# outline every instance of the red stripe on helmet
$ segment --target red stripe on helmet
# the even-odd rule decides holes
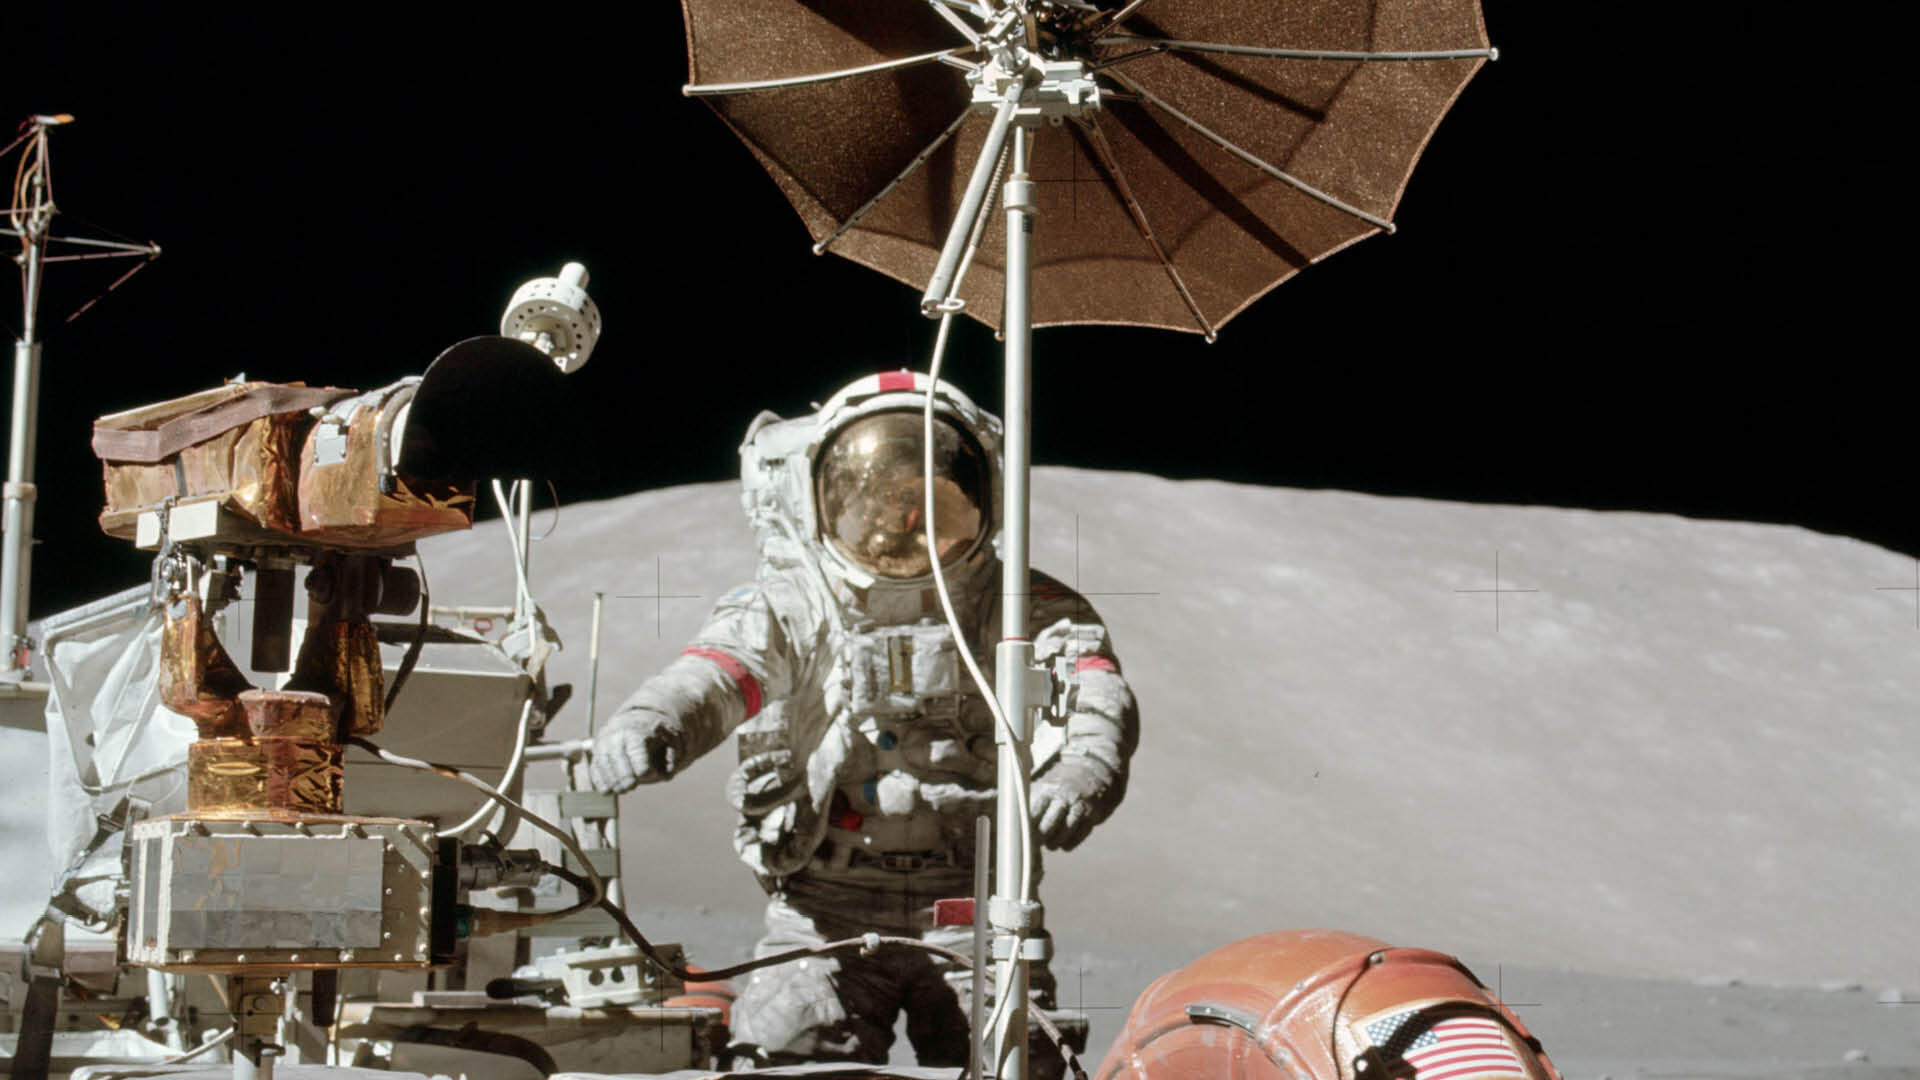
[[[698,647],[689,647],[681,655],[701,657],[717,665],[733,680],[742,693],[746,709],[746,717],[750,719],[757,714],[763,703],[763,692],[756,679],[738,659],[720,650]]]
[[[878,389],[882,392],[911,391],[915,389],[913,375],[910,371],[901,370],[882,373],[878,376]]]
[[[1117,672],[1117,665],[1111,660],[1101,656],[1090,655],[1079,658],[1075,664],[1074,669],[1075,675],[1090,670]]]

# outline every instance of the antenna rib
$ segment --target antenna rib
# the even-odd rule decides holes
[[[833,243],[853,227],[883,199],[916,170],[942,145],[950,138],[973,113],[970,108],[961,113],[939,136],[910,161],[904,169],[856,211],[830,235],[813,246],[814,254],[822,254]]]
[[[936,12],[970,42],[976,47],[982,47],[982,40],[978,32],[970,27],[952,10],[941,0],[926,0]]]
[[[1353,206],[1300,180],[1242,148],[1121,75],[1108,73],[1109,77],[1137,96],[1140,101],[1158,108],[1204,138],[1258,170],[1325,204],[1392,234],[1396,229],[1392,222]]]
[[[158,247],[151,244],[129,243],[80,237],[69,237],[47,236],[44,241],[49,244],[62,243],[78,246],[104,248],[123,254],[140,254],[157,255],[159,251]],[[28,235],[20,229],[0,226],[0,235],[23,237]],[[57,258],[63,259],[72,257],[49,257],[49,260]]]
[[[1498,50],[1492,47],[1455,50],[1378,52],[1273,48],[1124,35],[1115,35],[1098,38],[1094,44],[1102,46],[1139,46],[1153,51],[1172,50],[1266,58],[1355,62],[1395,62],[1479,59],[1498,60]]]
[[[683,95],[690,97],[716,96],[767,91],[816,84],[915,66],[927,63],[955,61],[962,54],[977,51],[975,46],[969,45],[910,56],[837,71],[767,80],[683,86]]]
[[[1118,25],[1133,14],[1136,10],[1148,0],[1132,0],[1105,21],[1103,28],[1109,28]]]
[[[1115,186],[1138,231],[1152,250],[1184,303],[1209,342],[1216,340],[1218,332],[1201,311],[1184,280],[1152,230],[1135,196],[1104,133],[1098,126],[1097,117],[1077,121]]]

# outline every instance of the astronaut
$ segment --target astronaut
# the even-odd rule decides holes
[[[591,774],[602,791],[667,780],[735,732],[740,759],[726,792],[739,816],[734,846],[770,896],[758,956],[877,931],[968,951],[971,928],[932,926],[934,900],[972,895],[976,819],[995,810],[996,744],[991,713],[960,663],[957,648],[968,648],[991,683],[1000,619],[1000,422],[952,387],[903,371],[865,377],[840,390],[815,414],[785,421],[765,411],[753,421],[741,450],[744,507],[760,538],[757,581],[726,594],[684,653],[630,697],[595,739]],[[842,952],[762,969],[743,989],[732,1011],[736,1051],[761,1065],[826,1060],[884,1063],[900,1011],[921,1064],[962,1065],[968,1055],[967,974],[918,949],[885,945],[872,955]],[[1072,672],[1071,711],[1064,724],[1036,724],[1030,803],[1036,840],[1047,849],[1072,849],[1121,802],[1137,734],[1137,709],[1101,623],[1082,597],[1037,571],[1031,575],[1030,637],[1038,662]],[[922,408],[933,395],[936,547],[965,640],[956,642],[936,597],[923,517]],[[1054,979],[1042,962],[1029,973],[1036,1004],[1053,1008]],[[1036,1034],[1032,1076],[1056,1076],[1060,1058]]]

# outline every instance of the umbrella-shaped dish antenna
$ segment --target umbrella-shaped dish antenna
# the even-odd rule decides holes
[[[1027,791],[1032,725],[1052,686],[1028,643],[1031,332],[1035,326],[1099,323],[1162,327],[1207,335],[1302,267],[1392,224],[1409,173],[1442,116],[1478,67],[1493,57],[1476,0],[1306,0],[1249,4],[1210,0],[1129,0],[1121,5],[1064,0],[927,0],[879,5],[866,0],[685,0],[692,96],[704,97],[757,157],[807,224],[818,252],[831,250],[922,289],[922,312],[941,319],[930,372],[936,380],[952,317],[962,312],[1002,331],[1006,343],[1002,639],[996,650],[994,706],[999,757],[991,920],[998,966],[994,1017],[976,1024],[971,1075],[1026,1080],[1026,1020],[1027,960],[1039,955]],[[1003,175],[1004,226],[995,230],[986,195]],[[932,542],[932,499],[923,510]]]
[[[1211,335],[1254,300],[1299,269],[1391,224],[1408,176],[1440,119],[1479,66],[1492,56],[1477,0],[1328,0],[1259,4],[1156,0],[1098,7],[1080,3],[862,3],[857,0],[686,0],[691,85],[751,149],[801,216],[816,244],[922,289],[932,286],[956,222],[998,161],[995,131],[1003,92],[1015,81],[1023,87],[1015,124],[1032,131],[1030,168],[1036,211],[1048,224],[1033,236],[1033,325],[1091,323],[1155,326]],[[1004,323],[1005,233],[989,220],[969,279],[950,284],[970,315],[998,329]]]

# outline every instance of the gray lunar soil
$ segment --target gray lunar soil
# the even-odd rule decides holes
[[[1920,805],[1908,776],[1920,756],[1920,629],[1913,560],[1861,542],[1792,528],[1645,514],[1462,504],[1042,467],[1035,476],[1033,564],[1085,592],[1105,618],[1143,713],[1127,802],[1076,852],[1049,854],[1044,892],[1064,1005],[1089,1008],[1096,1062],[1150,980],[1223,943],[1275,928],[1332,927],[1458,955],[1521,1014],[1568,1077],[1920,1077],[1920,920],[1914,917]],[[680,651],[720,594],[752,577],[755,548],[731,482],[673,488],[565,508],[533,555],[533,589],[565,643],[549,676],[577,690],[549,737],[583,734],[592,594],[605,592],[599,716]],[[762,893],[731,850],[724,747],[672,782],[623,797],[621,834],[629,910],[655,940],[682,941],[698,963],[743,958],[757,934]],[[498,521],[422,544],[437,602],[490,603],[512,598],[506,530]]]
[[[1033,563],[1084,591],[1105,617],[1142,707],[1143,733],[1126,804],[1077,851],[1049,856],[1044,893],[1065,1003],[1091,1006],[1095,1061],[1148,981],[1222,943],[1271,929],[1325,925],[1457,954],[1514,1003],[1570,1076],[1803,1075],[1920,1072],[1920,1003],[1920,946],[1913,864],[1920,805],[1907,778],[1920,750],[1920,628],[1913,605],[1914,561],[1867,544],[1793,528],[1643,514],[1461,504],[1042,467],[1035,478]],[[585,693],[591,594],[605,591],[600,715],[678,652],[722,592],[751,578],[755,550],[732,483],[674,488],[563,509],[551,538],[534,547],[534,588],[567,644],[552,674]],[[715,962],[745,955],[758,927],[761,892],[731,852],[724,748],[672,783],[624,797],[622,831],[632,911]],[[436,583],[492,581],[509,596],[507,542],[498,522],[426,547]],[[577,703],[557,726],[570,735],[585,723]]]

